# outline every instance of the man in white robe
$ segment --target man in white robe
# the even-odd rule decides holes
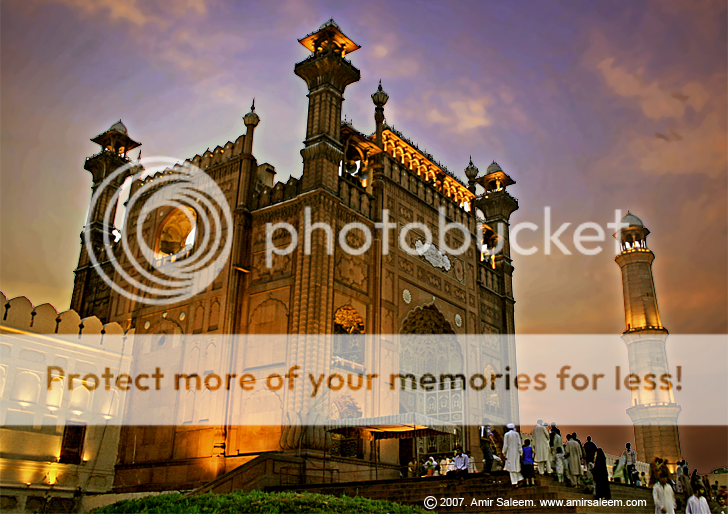
[[[576,488],[579,484],[580,478],[583,474],[582,466],[581,462],[583,457],[583,453],[580,445],[577,440],[573,439],[571,435],[567,435],[567,443],[564,448],[566,460],[565,464],[567,476],[571,485]]]
[[[506,459],[504,469],[509,472],[512,485],[517,485],[519,481],[523,479],[521,472],[521,465],[520,458],[523,452],[520,435],[515,429],[515,425],[511,423],[506,426],[509,430],[504,437],[504,445],[502,451]]]
[[[555,422],[551,423],[550,440],[550,448],[552,465],[555,467],[556,461],[557,448],[562,448],[562,454],[564,449],[562,438],[558,429]]]
[[[532,432],[535,455],[534,459],[537,465],[539,474],[543,475],[545,470],[547,474],[552,474],[549,431],[540,418]]]
[[[653,498],[655,506],[655,514],[675,514],[675,501],[673,489],[668,482],[668,478],[666,474],[661,474],[659,477],[659,482],[653,486]]]

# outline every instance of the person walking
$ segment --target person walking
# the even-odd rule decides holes
[[[659,474],[658,482],[653,487],[653,498],[655,506],[655,514],[675,514],[675,502],[674,493],[668,481],[668,475],[664,473]]]
[[[631,447],[631,443],[626,443],[626,448],[622,455],[625,457],[625,469],[624,473],[625,479],[625,483],[630,483],[628,484],[634,485],[634,479],[633,474],[635,469],[636,461],[636,453]]]
[[[588,471],[593,466],[597,449],[597,445],[593,442],[591,436],[587,436],[587,441],[583,446],[585,461]]]
[[[533,430],[533,445],[535,452],[534,461],[537,465],[539,474],[543,475],[545,473],[552,474],[550,443],[548,428],[540,418]]]
[[[485,465],[484,466],[483,473],[489,473],[491,472],[494,460],[493,453],[493,437],[490,425],[485,425],[480,427],[480,447],[482,452]]]
[[[557,476],[558,482],[564,482],[565,460],[562,447],[558,447],[556,451],[555,460],[555,468]]]
[[[564,452],[563,448],[564,446],[560,432],[560,431],[557,427],[555,422],[552,422],[551,426],[550,437],[550,449],[552,460],[555,466],[557,449],[562,447],[562,453]]]
[[[611,492],[609,482],[609,476],[607,466],[606,456],[602,448],[598,448],[595,453],[595,457],[592,470],[595,486],[595,495],[596,499],[611,499]]]
[[[504,445],[502,451],[506,459],[504,469],[509,472],[512,485],[517,487],[519,481],[523,479],[521,473],[521,456],[523,453],[520,435],[515,429],[514,423],[509,423],[506,427],[510,430],[505,434],[504,441]]]
[[[526,486],[532,485],[535,486],[534,467],[534,449],[531,445],[531,441],[529,439],[525,439],[522,449],[523,451],[523,457],[522,474],[524,478]]]
[[[685,514],[711,514],[704,487],[700,484],[695,490],[692,496],[688,499]]]
[[[567,474],[571,486],[578,487],[580,478],[583,474],[582,465],[582,460],[583,456],[580,443],[574,439],[572,434],[567,434],[567,443],[564,450],[566,459]]]

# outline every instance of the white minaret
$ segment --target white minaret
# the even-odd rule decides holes
[[[646,239],[649,232],[640,219],[629,212],[621,221],[623,228],[613,236],[620,241],[620,253],[615,259],[622,272],[626,329],[622,335],[628,349],[630,373],[640,376],[640,387],[632,391],[631,406],[627,411],[634,425],[637,456],[640,461],[652,462],[656,456],[667,460],[673,470],[675,463],[681,459],[680,443],[677,422],[681,407],[675,403],[672,389],[667,389],[661,377],[669,373],[665,345],[668,334],[660,319],[652,272],[653,252],[647,248]],[[656,387],[645,386],[645,377],[651,374]]]

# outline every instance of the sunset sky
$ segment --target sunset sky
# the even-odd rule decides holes
[[[278,2],[62,0],[4,0],[1,15],[0,289],[9,297],[25,295],[35,304],[50,302],[60,311],[68,308],[92,181],[82,162],[99,148],[88,140],[122,119],[146,156],[163,155],[182,160],[236,138],[246,130],[241,119],[254,97],[260,118],[253,154],[276,167],[278,181],[300,176],[307,103],[305,83],[293,74],[293,66],[309,54],[297,41],[333,16],[343,32],[363,48],[350,56],[363,78],[345,91],[344,113],[362,133],[374,132],[374,107],[370,98],[379,80],[390,97],[385,109],[386,120],[462,177],[470,155],[482,172],[493,159],[518,183],[510,189],[521,205],[511,222],[531,221],[543,229],[545,206],[551,209],[552,225],[571,222],[563,239],[573,255],[544,255],[544,232],[522,232],[519,243],[540,248],[531,256],[515,255],[516,333],[618,333],[625,329],[620,274],[611,237],[596,256],[579,255],[571,242],[575,224],[594,221],[606,230],[616,208],[637,214],[651,231],[647,242],[656,255],[654,275],[662,322],[672,333],[728,333],[727,17],[725,1],[528,1],[352,2],[294,1]]]

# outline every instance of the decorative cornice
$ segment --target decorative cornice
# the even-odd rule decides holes
[[[321,157],[335,163],[339,163],[343,159],[344,155],[343,151],[324,139],[302,149],[301,154],[304,162],[306,162]]]

